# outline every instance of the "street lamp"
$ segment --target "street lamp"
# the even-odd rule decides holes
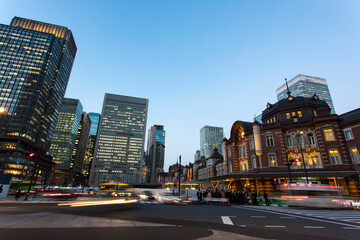
[[[298,136],[298,144],[300,147],[300,149],[302,157],[304,169],[305,172],[306,182],[309,183],[308,178],[308,176],[306,166],[303,152],[302,147],[302,142],[300,142],[300,138],[303,134],[303,131],[300,131],[300,134]]]

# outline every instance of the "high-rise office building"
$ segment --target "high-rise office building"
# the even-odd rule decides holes
[[[39,163],[37,170],[47,182],[53,166],[51,159],[46,153],[50,147],[56,124],[77,49],[71,32],[68,28],[36,21],[14,17],[10,25],[0,24],[0,130],[0,167],[7,173],[12,173],[14,178],[23,179],[30,178],[32,174],[26,174],[33,171],[35,163]],[[35,156],[31,158],[27,157],[29,152],[34,152]]]
[[[290,92],[292,96],[296,97],[298,96],[311,98],[315,93],[319,98],[320,100],[324,100],[329,106],[332,114],[335,114],[335,110],[327,83],[326,79],[322,78],[309,76],[299,74],[288,81],[288,87]],[[276,90],[277,97],[278,101],[282,99],[286,99],[288,97],[287,92],[287,88],[286,84],[284,84]]]
[[[98,128],[99,124],[100,118],[101,115],[98,113],[89,112],[88,114],[90,118],[91,122],[91,124],[90,135],[95,136],[97,135]]]
[[[85,157],[88,144],[89,136],[91,125],[91,121],[88,114],[86,113],[82,113],[81,118],[74,149],[73,152],[72,161],[70,166],[71,170],[71,184],[74,186],[84,185],[87,184],[86,178],[82,174],[84,162]]]
[[[57,185],[64,186],[72,183],[72,176],[73,158],[72,158],[79,127],[81,119],[82,113],[83,108],[79,100],[75,99],[65,98],[63,102],[57,124],[56,125],[55,132],[50,149],[48,153],[50,155],[53,157],[53,161],[56,163],[54,176],[51,182],[53,185]]]
[[[164,126],[162,125],[153,125],[149,130],[148,134],[148,138],[146,158],[146,164],[148,173],[147,176],[147,182],[153,184],[158,182],[157,179],[158,174],[163,171],[165,155],[165,133]]]
[[[205,156],[205,158],[209,158],[213,152],[213,150],[215,147],[220,151],[218,152],[222,152],[222,141],[224,137],[223,130],[223,128],[221,127],[207,126],[207,125],[200,129],[200,150],[201,156]]]
[[[91,121],[91,125],[89,138],[88,142],[85,156],[82,169],[82,174],[84,181],[83,185],[88,185],[91,167],[95,152],[95,147],[97,136],[98,129],[100,118],[101,117],[99,113],[95,113],[91,112],[87,114],[89,115]]]
[[[95,154],[90,177],[90,185],[95,186],[102,183],[110,181],[117,181],[118,179],[123,182],[132,183],[136,183],[140,182],[141,175],[143,154],[147,115],[148,103],[148,99],[139,98],[110,94],[106,93],[102,110],[95,150]]]

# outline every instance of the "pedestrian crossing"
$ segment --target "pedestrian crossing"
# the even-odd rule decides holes
[[[338,221],[355,224],[360,224],[360,211],[354,210],[325,210],[301,209],[297,209],[286,207],[268,207],[260,206],[256,207],[248,206],[251,208],[261,209],[278,212],[289,214],[291,214],[289,215],[295,214],[290,218],[296,218],[296,215],[325,219],[334,221]],[[291,217],[280,217],[283,218],[289,218]]]

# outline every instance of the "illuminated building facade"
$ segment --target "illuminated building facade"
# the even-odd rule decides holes
[[[102,110],[95,150],[95,154],[90,177],[90,185],[94,186],[106,182],[119,180],[123,182],[132,183],[139,183],[141,176],[143,154],[148,104],[148,99],[138,98],[126,96],[110,94],[106,93]]]
[[[81,118],[74,149],[73,152],[71,166],[70,164],[71,172],[71,184],[74,186],[78,186],[86,184],[85,178],[82,174],[84,163],[87,148],[88,144],[89,136],[91,125],[91,121],[89,115],[86,113],[82,113]]]
[[[292,96],[296,97],[298,96],[311,98],[315,93],[322,100],[323,100],[329,105],[332,114],[335,114],[335,110],[330,93],[327,83],[326,79],[322,78],[309,76],[299,74],[287,82],[288,86]],[[287,98],[287,90],[286,83],[276,90],[277,98],[279,100]]]
[[[160,172],[163,172],[165,153],[165,131],[163,125],[154,125],[149,129],[148,136],[147,151],[146,155],[147,177],[147,182],[153,184],[158,182],[157,177]]]
[[[328,104],[314,95],[310,98],[289,96],[273,104],[268,103],[266,108],[262,113],[262,124],[256,121],[252,122],[236,121],[231,128],[230,139],[224,139],[226,151],[225,162],[228,172],[224,175],[217,173],[211,180],[223,180],[224,185],[231,184],[231,188],[237,191],[247,190],[261,192],[265,190],[270,193],[274,192],[278,184],[291,182],[319,184],[328,184],[334,186],[342,186],[344,195],[360,196],[359,179],[358,171],[360,164],[360,156],[358,152],[360,141],[360,108],[338,116],[331,114]],[[291,159],[300,159],[291,166],[287,166]],[[230,184],[227,179],[232,179]]]
[[[56,125],[55,132],[50,149],[48,153],[50,155],[53,157],[53,161],[56,163],[54,176],[52,180],[52,185],[56,185],[65,186],[71,183],[71,172],[73,165],[73,153],[80,123],[81,119],[82,113],[83,108],[79,100],[76,99],[64,98],[57,124]]]
[[[223,128],[221,127],[207,126],[207,125],[200,129],[200,150],[201,156],[205,156],[205,158],[206,158],[210,157],[213,152],[213,149],[216,148],[221,152],[222,152],[222,141],[224,137],[223,130]]]
[[[0,143],[0,167],[7,173],[13,174],[13,178],[27,179],[31,176],[27,172],[33,172],[35,163],[39,163],[37,175],[48,181],[53,165],[50,157],[45,155],[50,147],[56,124],[77,49],[71,32],[68,28],[22,18],[14,17],[10,25],[0,24],[0,103],[1,112],[0,119],[1,138]],[[34,158],[27,157],[29,152],[37,153]]]
[[[98,128],[101,115],[98,113],[93,113],[91,112],[87,115],[89,115],[91,121],[91,125],[89,138],[88,142],[85,156],[82,169],[82,174],[84,181],[84,185],[88,185],[91,167],[95,152],[95,147],[97,136]]]

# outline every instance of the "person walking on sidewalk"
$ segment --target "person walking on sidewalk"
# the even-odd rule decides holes
[[[265,201],[266,205],[266,206],[270,206],[270,201],[269,203],[268,195],[264,189],[263,197]]]
[[[15,200],[18,200],[20,198],[21,192],[21,188],[18,188],[15,194]]]

